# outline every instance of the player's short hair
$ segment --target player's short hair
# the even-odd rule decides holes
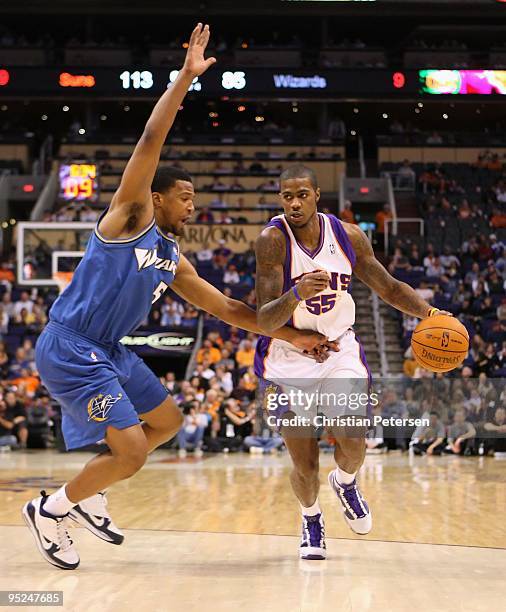
[[[312,186],[315,190],[318,188],[318,183],[316,175],[314,171],[310,168],[302,164],[294,164],[283,171],[280,176],[280,182],[291,179],[302,178],[308,178]]]
[[[191,176],[184,170],[180,168],[172,166],[164,166],[157,169],[151,185],[151,192],[163,193],[171,189],[175,185],[177,180],[192,182]]]

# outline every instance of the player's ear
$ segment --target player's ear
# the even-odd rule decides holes
[[[155,209],[161,206],[162,202],[162,197],[160,193],[158,192],[152,192],[152,202]]]
[[[317,204],[320,198],[321,192],[319,187],[315,189],[316,197],[316,202]]]

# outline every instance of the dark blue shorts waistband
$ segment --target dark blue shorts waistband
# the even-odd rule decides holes
[[[81,339],[89,344],[94,345],[109,351],[116,347],[118,344],[101,342],[71,328],[54,321],[50,320],[44,330],[65,338],[69,340]]]

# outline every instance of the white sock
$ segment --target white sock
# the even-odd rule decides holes
[[[355,479],[357,472],[351,473],[351,474],[346,472],[340,468],[338,466],[337,470],[338,474],[338,482],[341,484],[347,485],[352,483]]]
[[[64,485],[54,493],[48,496],[44,504],[43,509],[50,514],[57,516],[64,516],[77,504],[69,500],[66,494],[65,487],[67,485]]]
[[[321,511],[318,498],[317,498],[313,505],[309,507],[304,507],[301,503],[301,510],[303,515],[310,516],[314,516],[321,513]]]

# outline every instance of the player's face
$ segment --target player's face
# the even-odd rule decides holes
[[[156,224],[165,232],[172,233],[178,236],[182,235],[185,224],[189,222],[195,210],[193,202],[195,197],[195,193],[192,182],[187,181],[177,180],[173,187],[163,193],[154,192],[152,195],[155,214]]]
[[[304,227],[316,213],[317,209],[317,203],[320,197],[320,188],[315,190],[311,183],[310,178],[299,178],[289,179],[282,181],[280,195],[281,201],[287,221],[292,226],[296,228]]]

